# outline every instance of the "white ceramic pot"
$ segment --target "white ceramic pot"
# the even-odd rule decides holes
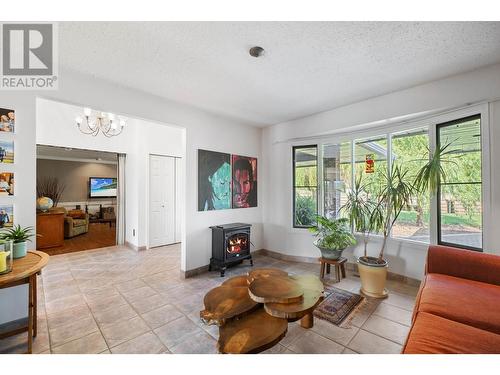
[[[389,295],[387,289],[385,288],[388,270],[388,265],[386,261],[376,264],[377,258],[371,257],[360,257],[357,261],[358,269],[362,284],[360,292],[366,296],[376,298],[385,298]]]

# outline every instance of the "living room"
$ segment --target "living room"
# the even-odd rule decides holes
[[[297,361],[302,366],[313,365],[305,354],[328,354],[312,358],[327,366],[332,359],[349,368],[340,355],[365,354],[396,364],[395,354],[499,354],[500,236],[494,225],[500,220],[500,174],[496,155],[500,149],[500,22],[471,22],[463,16],[452,22],[384,21],[164,22],[50,22],[58,57],[57,89],[0,89],[0,106],[4,118],[0,139],[5,154],[0,173],[1,239],[4,249],[0,253],[0,352],[15,361],[18,354],[63,354],[128,354],[144,366],[141,354],[277,353],[258,366]],[[3,33],[18,31],[14,23],[2,23]],[[154,356],[155,363],[165,367],[169,360]],[[44,225],[43,218],[58,219],[57,224]],[[416,356],[401,356],[411,367]],[[208,364],[214,356],[204,356],[199,364]],[[58,240],[46,245],[55,231]]]
[[[38,236],[37,249],[45,252],[50,255],[107,247],[116,245],[117,229],[116,213],[118,209],[117,204],[117,170],[118,158],[117,154],[87,150],[37,145],[37,197],[49,197],[56,208],[50,212],[56,215],[44,214],[42,208],[38,206],[37,225],[37,232]],[[60,236],[51,236],[53,231],[57,231]],[[65,227],[61,232],[60,226]]]

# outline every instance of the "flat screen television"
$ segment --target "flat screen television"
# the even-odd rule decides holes
[[[89,198],[113,198],[117,197],[117,178],[111,177],[89,177]]]

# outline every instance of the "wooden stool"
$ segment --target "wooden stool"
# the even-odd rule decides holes
[[[335,276],[336,282],[340,282],[342,278],[346,278],[345,265],[347,259],[342,257],[336,260],[327,259],[322,257],[319,260],[321,265],[320,272],[320,279],[323,279],[325,275],[325,265],[327,274],[330,274],[330,266],[333,265],[335,266]]]

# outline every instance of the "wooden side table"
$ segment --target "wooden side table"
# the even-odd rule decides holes
[[[345,264],[347,260],[346,258],[342,257],[337,260],[333,260],[321,257],[319,260],[321,265],[320,270],[320,279],[323,279],[325,275],[325,267],[326,269],[326,273],[330,275],[330,266],[334,264],[335,270],[335,278],[336,282],[340,282],[341,278],[345,278],[346,276],[345,268]]]
[[[8,337],[27,331],[28,333],[28,354],[32,354],[32,343],[33,339],[37,334],[37,274],[40,274],[42,268],[48,263],[49,255],[43,252],[30,250],[25,257],[13,260],[13,269],[9,274],[0,275],[0,289],[8,288],[29,283],[28,304],[28,322],[26,326],[17,328],[0,334],[0,339]]]

